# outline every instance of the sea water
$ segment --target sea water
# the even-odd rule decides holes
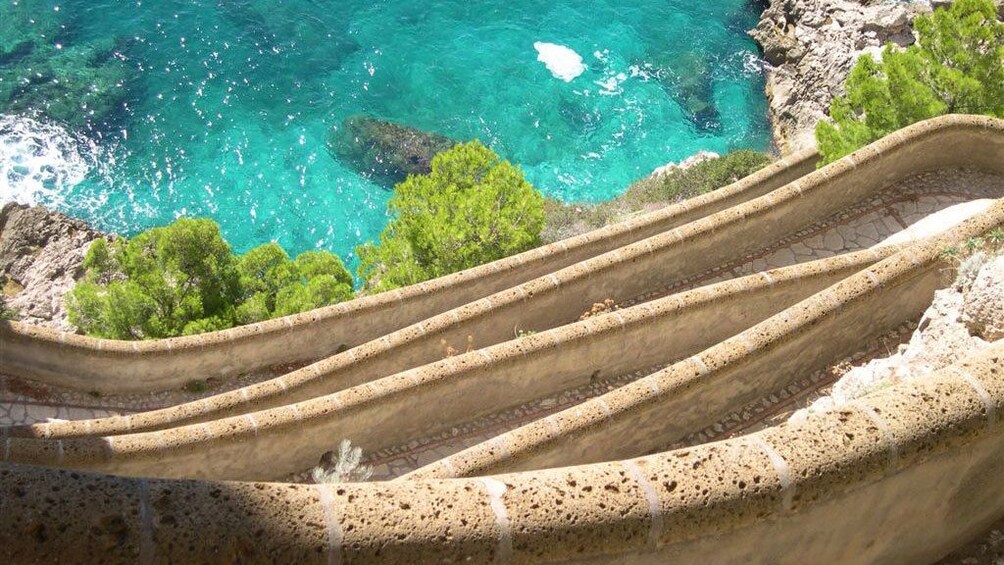
[[[0,61],[0,186],[0,199],[44,204],[126,235],[182,217],[214,217],[237,252],[268,241],[279,241],[291,254],[317,248],[335,251],[352,263],[354,246],[376,237],[387,222],[386,203],[392,193],[337,160],[325,146],[331,133],[346,117],[363,114],[463,140],[478,139],[521,167],[528,179],[546,195],[568,201],[597,202],[617,196],[633,181],[661,165],[704,150],[722,153],[735,148],[767,149],[770,142],[761,62],[747,32],[757,21],[760,9],[751,0],[661,0],[626,3],[618,0],[429,0],[8,0],[37,12],[16,28],[56,54],[89,53],[87,45],[110,45],[108,59],[124,71],[91,88],[119,90],[113,111],[95,117],[93,100],[47,100],[45,104],[70,104],[81,113],[59,124],[30,104],[5,102],[2,95],[41,75],[16,52]],[[57,90],[50,97],[86,96],[79,90]],[[51,80],[90,80],[87,72]]]

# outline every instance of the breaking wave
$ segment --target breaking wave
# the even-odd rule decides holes
[[[24,116],[0,115],[0,204],[13,201],[24,204],[59,204],[68,189],[84,180],[92,170],[100,166],[100,148],[95,142],[81,135],[74,134],[57,125],[43,122]]]

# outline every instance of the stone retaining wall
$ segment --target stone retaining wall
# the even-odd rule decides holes
[[[263,411],[148,433],[139,433],[144,414],[121,418],[37,425],[30,428],[15,428],[3,442],[8,460],[104,471],[123,475],[228,479],[277,478],[301,471],[315,463],[318,456],[345,436],[373,451],[446,430],[478,416],[587,384],[599,374],[618,375],[684,358],[726,338],[845,277],[873,265],[881,253],[866,251],[728,281],[447,359],[332,394]],[[406,414],[406,423],[387,414]],[[31,439],[32,432],[42,432],[43,438]]]
[[[852,407],[826,412],[799,424],[786,424],[731,440],[624,461],[481,478],[332,485],[304,485],[135,479],[18,465],[0,464],[0,550],[9,562],[217,562],[254,561],[313,563],[499,563],[615,561],[624,563],[707,562],[932,562],[992,524],[1004,506],[1004,429],[998,416],[1004,409],[1004,382],[1001,365],[1004,345],[999,344],[963,364],[938,372],[926,380],[898,385],[869,395]]]
[[[406,475],[404,479],[459,477],[607,461],[668,446],[751,402],[782,389],[804,376],[836,364],[863,344],[919,316],[930,304],[936,289],[946,286],[952,265],[942,258],[943,251],[1004,223],[1004,200],[1000,200],[991,210],[966,222],[948,235],[903,251],[852,275],[744,331],[670,367],[571,408],[503,434]]]
[[[115,392],[148,392],[177,388],[194,379],[233,376],[274,365],[316,360],[379,338],[404,327],[519,284],[663,232],[769,192],[812,170],[819,157],[815,152],[807,151],[786,158],[725,188],[626,221],[438,279],[296,315],[207,334],[141,342],[96,339],[15,322],[0,324],[0,361],[6,373],[84,391]]]
[[[586,561],[635,563],[694,562],[928,562],[943,556],[990,525],[1004,513],[1004,441],[1004,342],[926,379],[882,389],[849,405],[734,439],[620,461],[590,463],[674,441],[680,429],[711,417],[723,404],[765,392],[864,340],[873,328],[887,328],[920,311],[944,276],[938,256],[945,246],[1004,224],[1004,200],[938,239],[902,249],[798,303],[681,363],[582,405],[553,420],[557,426],[519,444],[497,441],[513,455],[514,466],[587,464],[475,478],[402,480],[388,483],[307,485],[132,478],[19,464],[26,461],[128,473],[236,476],[254,460],[267,464],[280,453],[298,449],[296,435],[272,433],[297,424],[296,404],[163,431],[60,439],[5,437],[0,466],[0,557],[10,562],[226,562],[243,561],[408,563]],[[556,272],[550,284],[524,283],[519,298],[484,299],[455,311],[456,319],[508,325],[528,303],[552,326],[564,325],[586,299],[632,295],[705,271],[709,262],[738,257],[916,172],[961,166],[1004,174],[1004,121],[954,116],[917,124],[762,196]],[[418,369],[375,382],[361,374],[357,386],[307,402],[319,419],[398,384],[414,391],[429,377],[468,371],[451,357],[430,373]],[[738,295],[721,291],[766,278],[756,275],[693,291],[692,305]],[[534,336],[497,346],[500,359],[518,360],[500,353],[535,346],[534,355],[548,356],[557,344]],[[385,369],[424,358],[402,346],[416,337],[397,333],[384,344],[407,360],[387,359]],[[408,426],[408,405],[384,406],[379,415],[393,425]],[[3,354],[17,348],[20,366],[30,367],[38,350],[12,344],[3,333]],[[588,341],[607,345],[605,320],[562,328],[595,328]],[[824,259],[828,268],[847,268],[862,255]],[[484,390],[462,398],[468,409],[477,410]],[[463,472],[492,467],[490,453]],[[806,275],[817,266],[808,262],[788,270]],[[326,430],[302,427],[299,438]]]

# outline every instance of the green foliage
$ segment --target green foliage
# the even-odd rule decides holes
[[[950,246],[941,251],[940,256],[942,260],[949,261],[957,261],[961,255],[959,248],[956,246]]]
[[[196,394],[205,392],[208,388],[208,383],[204,380],[196,379],[187,382],[184,387],[187,392]]]
[[[966,251],[968,253],[974,253],[979,250],[985,247],[986,243],[982,238],[976,237],[971,237],[964,242]]]
[[[351,298],[351,278],[337,257],[325,252],[305,252],[292,261],[276,243],[265,244],[240,257],[234,256],[215,223],[207,219],[180,219],[170,225],[145,231],[130,240],[118,239],[111,243],[99,238],[90,246],[84,261],[87,276],[66,296],[70,322],[89,335],[119,339],[145,339],[197,334],[303,311]]]
[[[7,320],[13,320],[17,318],[17,313],[12,309],[6,305],[6,298],[0,293],[0,321]]]
[[[917,18],[915,24],[919,43],[902,51],[887,44],[880,63],[867,54],[858,60],[846,83],[846,95],[834,99],[829,112],[833,122],[821,121],[816,128],[817,143],[824,158],[821,164],[829,163],[865,145],[912,123],[949,113],[984,114],[1004,118],[1004,23],[997,22],[997,10],[991,0],[956,0],[949,9],[938,9],[930,16]]]
[[[239,260],[238,267],[244,302],[237,308],[237,318],[240,323],[250,323],[275,317],[293,314],[351,299],[353,295],[351,277],[338,258],[331,253],[316,251],[303,252],[292,262],[278,244],[270,243],[251,250]]]
[[[411,175],[398,185],[388,207],[393,219],[381,235],[378,243],[369,243],[357,249],[361,261],[359,273],[374,290],[386,290],[419,282],[472,267],[527,250],[539,244],[544,218],[544,199],[524,178],[520,169],[504,160],[476,140],[439,153],[432,161],[430,175]]]
[[[660,206],[696,196],[735,182],[757,171],[773,161],[770,155],[749,150],[736,150],[714,159],[705,160],[685,169],[675,169],[659,175],[651,175],[633,183],[624,194],[613,200],[598,205],[566,204],[552,200],[547,200],[545,240],[551,242],[570,237],[608,224],[632,214],[656,206]]]
[[[1004,253],[1004,229],[996,226],[981,237],[970,237],[959,245],[951,246],[941,251],[941,259],[949,263],[955,267],[956,275],[954,287],[964,292],[969,289],[976,279],[982,267],[988,262]]]

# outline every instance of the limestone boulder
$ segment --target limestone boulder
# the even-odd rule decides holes
[[[930,4],[925,2],[874,2],[867,0],[771,0],[760,21],[750,34],[761,47],[765,61],[770,64],[766,78],[770,117],[776,142],[783,154],[814,146],[814,129],[817,122],[826,117],[832,99],[842,93],[843,84],[860,54],[878,52],[887,42],[904,47],[915,42],[911,23],[917,15],[930,11]]]
[[[447,137],[408,126],[367,116],[358,115],[345,119],[340,127],[333,129],[329,138],[328,147],[333,156],[354,169],[360,174],[389,189],[412,174],[426,174],[430,172],[432,159],[437,154],[454,146],[457,142]]]
[[[83,274],[82,263],[90,242],[105,236],[81,220],[72,219],[60,213],[51,211],[41,206],[31,206],[9,203],[0,208],[0,282],[9,307],[17,311],[21,321],[70,331],[62,298]]]
[[[988,341],[996,341],[1004,336],[1004,257],[998,257],[991,260],[982,267],[966,293],[962,310],[966,324],[970,331]]]

